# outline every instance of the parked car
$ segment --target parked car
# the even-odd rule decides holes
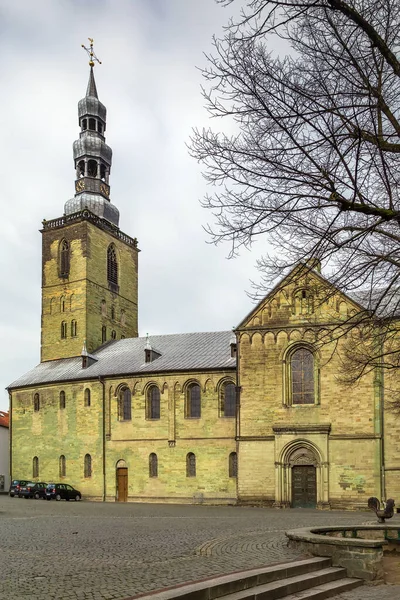
[[[81,501],[81,492],[75,489],[71,486],[67,484],[59,483],[51,483],[47,485],[45,494],[47,500],[51,500],[53,498],[59,501],[62,499],[64,499],[68,501],[72,499],[76,501]]]
[[[26,480],[12,480],[10,486],[9,491],[9,495],[12,497],[18,497],[19,495],[20,489],[22,486],[26,486],[29,482]]]
[[[28,482],[25,486],[21,486],[19,492],[19,497],[29,498],[33,498],[37,499],[41,498],[45,498],[45,492],[47,487],[47,483],[43,482]]]

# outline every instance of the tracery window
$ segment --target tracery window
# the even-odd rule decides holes
[[[38,393],[35,393],[34,398],[34,411],[37,412],[40,410],[40,398]]]
[[[92,459],[90,454],[86,454],[84,458],[84,477],[86,478],[90,478],[92,475]]]
[[[233,452],[229,454],[229,477],[234,478],[238,477],[237,476],[238,468],[237,453]]]
[[[310,349],[300,347],[293,352],[290,356],[290,384],[291,404],[315,404],[315,399],[314,363],[314,356]]]
[[[84,392],[84,406],[86,407],[90,407],[91,403],[91,393],[89,388],[86,388]]]
[[[147,406],[146,415],[147,419],[160,419],[160,390],[156,385],[152,385],[147,392]]]
[[[156,454],[152,452],[149,456],[149,478],[158,477],[158,459]]]
[[[120,390],[119,394],[118,403],[118,416],[119,420],[131,420],[131,393],[129,387],[125,387]]]
[[[117,256],[115,247],[112,243],[108,248],[107,253],[107,275],[108,283],[114,286],[118,286],[118,267]]]
[[[66,405],[66,399],[65,392],[62,390],[59,395],[59,403],[60,409],[65,409]]]
[[[64,455],[61,455],[59,459],[59,474],[60,478],[66,477],[66,459]]]
[[[220,415],[226,417],[236,417],[236,387],[234,383],[228,381],[223,384],[220,389]]]
[[[186,459],[186,476],[189,477],[196,477],[196,458],[194,453],[188,453]]]
[[[59,277],[68,277],[70,269],[70,247],[68,241],[64,239],[60,242],[59,253]]]
[[[33,478],[38,478],[39,476],[39,459],[36,455],[33,459]]]
[[[199,384],[195,383],[191,383],[187,388],[186,393],[186,418],[201,418],[201,392]]]

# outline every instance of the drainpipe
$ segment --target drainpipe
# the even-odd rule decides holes
[[[384,387],[383,350],[383,345],[381,345],[381,365],[379,369],[379,388],[380,410],[380,416],[381,428],[380,435],[381,473],[381,488],[382,498],[385,502],[387,498],[386,493],[385,464],[385,450],[384,435],[385,431],[384,422],[384,404],[385,400]]]
[[[103,479],[103,490],[102,501],[105,502],[106,500],[106,423],[105,418],[106,420],[105,399],[105,382],[103,378],[99,375],[99,381],[102,386],[102,413],[103,411],[102,420],[102,453],[103,459],[102,463]]]
[[[9,469],[10,483],[12,480],[12,431],[12,394],[9,390]]]

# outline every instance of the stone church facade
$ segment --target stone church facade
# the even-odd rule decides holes
[[[354,387],[341,388],[337,379],[341,346],[346,340],[333,335],[342,322],[361,307],[322,277],[319,263],[298,265],[232,332],[226,331],[154,336],[150,339],[138,337],[138,241],[119,229],[119,211],[110,201],[111,148],[105,143],[106,107],[99,101],[92,66],[87,91],[78,106],[80,134],[74,145],[75,196],[65,204],[63,217],[42,223],[42,323],[40,364],[10,385],[10,455],[11,477],[73,484],[88,498],[110,501],[222,503],[261,503],[279,508],[299,507],[338,508],[365,507],[368,497],[400,497],[400,418],[387,409],[382,373],[369,373]]]

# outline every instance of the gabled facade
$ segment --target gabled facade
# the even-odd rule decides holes
[[[299,265],[242,321],[235,331],[168,335],[146,339],[137,337],[137,241],[119,230],[119,211],[110,201],[111,149],[105,144],[106,108],[99,102],[91,65],[87,94],[79,104],[80,139],[74,144],[75,196],[65,204],[63,217],[43,222],[42,333],[41,363],[9,386],[11,423],[11,477],[66,482],[81,490],[85,497],[101,500],[170,502],[261,503],[279,508],[299,507],[348,508],[365,507],[369,496],[381,498],[400,496],[400,420],[385,408],[385,391],[382,373],[370,373],[355,387],[342,388],[337,377],[344,337],[333,334],[360,306],[321,276],[319,263]]]

